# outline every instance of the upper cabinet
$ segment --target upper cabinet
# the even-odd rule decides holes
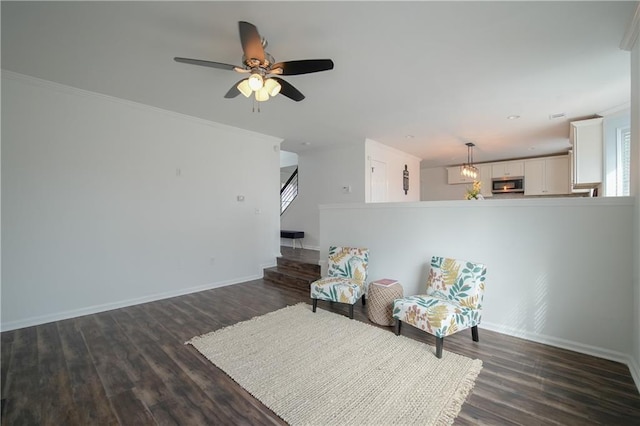
[[[572,189],[576,189],[593,188],[599,185],[603,179],[603,118],[595,118],[593,119],[570,122],[570,141],[572,145],[572,160],[571,169]]]
[[[492,180],[513,177],[524,177],[524,196],[564,195],[572,193],[571,182],[571,173],[572,155],[559,155],[557,156],[545,157],[489,163],[477,164],[478,174],[477,180],[481,182],[481,193],[485,198],[492,197]],[[461,176],[460,167],[447,167],[448,184],[468,184],[473,183],[474,179]]]
[[[564,156],[540,158],[536,159],[526,160],[524,164],[524,170],[525,196],[532,195],[551,195],[570,194],[569,176],[570,172],[569,161],[569,157],[565,155]]]
[[[479,180],[481,183],[481,194],[486,198],[493,197],[492,188],[492,164],[481,164],[477,166],[479,170]]]
[[[494,196],[491,191],[492,173],[492,164],[476,164],[478,171],[478,175],[476,179],[481,182],[481,193],[485,198]],[[474,182],[473,178],[462,176],[460,167],[447,167],[447,180],[448,184],[469,184]]]
[[[492,166],[492,178],[513,177],[524,176],[524,161],[506,161],[504,162],[494,163]]]
[[[447,172],[448,184],[454,184],[473,183],[474,179],[470,177],[466,177],[461,175],[461,167],[448,167]]]

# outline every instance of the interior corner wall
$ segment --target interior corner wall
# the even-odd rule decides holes
[[[382,144],[370,139],[365,139],[365,157],[366,159],[364,172],[365,180],[365,202],[371,202],[371,160],[379,161],[386,164],[387,202],[403,202],[420,201],[421,190],[420,167],[420,158]],[[409,180],[408,190],[405,194],[403,183],[405,164],[407,168]]]
[[[262,277],[262,267],[272,266],[279,251],[279,139],[126,101],[2,71],[2,330],[9,330],[211,288]]]
[[[634,309],[633,326],[631,338],[632,346],[632,366],[631,371],[637,387],[640,391],[640,140],[640,39],[636,38],[634,47],[631,51],[631,153],[631,192],[635,199],[633,227],[634,244],[633,251],[635,261],[633,278],[634,286]]]
[[[463,200],[467,190],[472,185],[468,184],[448,184],[448,176],[446,167],[436,167],[434,168],[423,168],[420,170],[421,186],[421,201],[459,200]]]
[[[364,141],[360,141],[323,149],[299,153],[298,164],[298,196],[281,217],[281,229],[304,231],[306,236],[302,241],[305,248],[320,249],[319,234],[319,204],[337,203],[364,202],[365,193],[364,174],[365,155]],[[282,239],[282,245],[291,245],[291,240]]]

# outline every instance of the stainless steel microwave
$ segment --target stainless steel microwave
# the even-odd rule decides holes
[[[524,193],[524,177],[505,177],[503,178],[496,178],[492,179],[492,194],[503,193]]]

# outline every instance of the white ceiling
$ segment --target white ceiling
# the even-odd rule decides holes
[[[478,162],[561,153],[568,148],[568,121],[627,107],[630,99],[629,53],[618,48],[637,2],[139,2],[2,2],[2,68],[11,71],[283,138],[282,149],[300,153],[329,145],[357,143],[369,138],[422,158],[424,166],[459,164],[467,159],[466,141],[475,142],[474,158]],[[278,61],[331,58],[335,64],[334,70],[313,74],[283,77],[307,96],[299,104],[280,95],[261,105],[261,113],[252,113],[253,101],[240,96],[234,99],[222,98],[229,88],[242,77],[234,72],[173,62],[174,55],[240,65],[242,56],[237,21],[251,21],[269,42],[267,50]],[[550,121],[549,114],[566,113],[566,118]],[[508,115],[521,115],[519,120],[507,120]]]

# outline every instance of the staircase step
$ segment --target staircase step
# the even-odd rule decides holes
[[[282,270],[287,270],[316,279],[320,278],[321,272],[321,268],[319,264],[310,263],[300,260],[283,257],[277,257],[277,266]]]
[[[277,267],[265,268],[264,271],[264,279],[284,286],[305,289],[309,289],[312,282],[320,278],[320,275],[314,276],[304,272],[299,272],[295,270],[276,266]]]

